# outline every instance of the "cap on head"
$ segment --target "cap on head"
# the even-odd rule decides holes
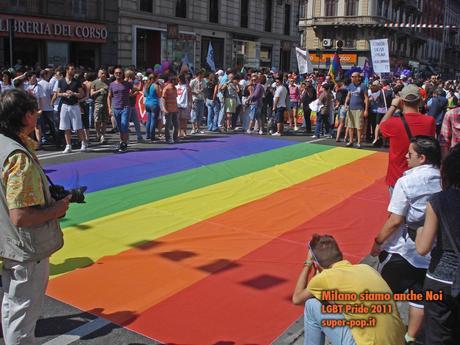
[[[406,102],[414,102],[420,99],[421,95],[419,89],[416,85],[411,84],[406,86],[401,90],[400,95],[401,99]]]

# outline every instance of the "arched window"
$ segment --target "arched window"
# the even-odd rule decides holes
[[[345,3],[345,16],[357,16],[358,14],[358,0],[346,0]]]
[[[337,16],[337,12],[338,2],[337,0],[325,0],[325,16],[332,17]]]
[[[187,4],[186,0],[177,0],[176,3],[176,17],[185,18],[187,17]]]

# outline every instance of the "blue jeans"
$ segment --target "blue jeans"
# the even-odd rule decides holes
[[[349,326],[337,327],[326,327],[322,326],[322,320],[330,319],[332,320],[345,319],[343,314],[322,313],[321,307],[322,303],[315,298],[311,298],[305,302],[304,317],[304,328],[305,332],[304,345],[323,345],[325,341],[325,336],[327,336],[333,345],[356,345],[350,330]]]
[[[129,107],[125,107],[123,108],[113,109],[113,113],[117,123],[117,127],[119,128],[120,132],[121,133],[125,134],[129,133],[129,127],[130,109]]]
[[[130,108],[130,121],[134,123],[136,134],[138,140],[142,140],[143,139],[142,136],[139,119],[137,114],[137,110],[135,106]]]
[[[204,100],[195,100],[193,102],[191,114],[191,121],[192,123],[196,123],[199,125],[203,117],[205,107],[205,103]]]
[[[325,134],[330,134],[332,133],[330,129],[329,118],[329,113],[325,115],[321,115],[320,111],[319,113],[318,111],[316,121],[315,136],[320,137],[321,135],[323,125],[324,123],[325,129]]]
[[[94,100],[92,99],[88,99],[86,102],[87,109],[88,113],[89,124],[90,128],[94,128]]]
[[[213,131],[218,129],[218,120],[220,108],[220,104],[217,100],[213,101],[209,99],[206,100],[206,105],[208,110],[207,121],[207,126],[208,130]]]
[[[146,130],[146,139],[149,139],[154,140],[155,138],[155,127],[160,113],[160,109],[159,105],[151,106],[145,106],[148,117],[147,119]]]

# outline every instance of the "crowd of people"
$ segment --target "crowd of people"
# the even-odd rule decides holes
[[[360,72],[353,72],[350,77],[340,81],[333,80],[331,76],[318,73],[299,75],[293,72],[283,73],[266,70],[243,69],[239,71],[230,68],[225,71],[209,72],[200,69],[193,75],[186,69],[180,73],[171,68],[156,73],[150,69],[139,71],[134,66],[101,68],[96,71],[70,65],[64,67],[27,69],[21,66],[18,71],[11,69],[2,72],[1,93],[13,88],[22,88],[35,96],[41,113],[35,132],[35,140],[41,145],[52,142],[58,145],[65,141],[65,154],[72,151],[71,135],[76,132],[81,143],[81,151],[86,151],[91,142],[105,143],[107,125],[111,125],[113,132],[120,132],[120,143],[118,149],[123,152],[127,150],[130,123],[134,124],[137,142],[153,142],[160,138],[169,143],[174,143],[187,136],[207,132],[239,132],[280,136],[295,133],[303,133],[317,139],[324,136],[335,138],[337,142],[344,140],[346,146],[360,148],[364,142],[377,146],[389,144],[380,129],[380,124],[392,100],[399,95],[404,86],[413,85],[417,87],[423,99],[417,110],[434,118],[436,122],[436,133],[442,142],[444,152],[452,140],[458,140],[458,131],[456,124],[455,109],[460,98],[458,81],[443,81],[435,75],[426,80],[415,80],[404,75],[387,79],[375,77],[363,82]],[[138,107],[139,93],[143,98],[143,107]],[[90,134],[90,128],[95,128],[95,139]],[[144,107],[146,116],[140,114]],[[191,130],[186,129],[190,122]]]
[[[344,259],[337,243],[331,236],[315,235],[310,242],[307,260],[298,280],[293,296],[293,303],[305,304],[306,344],[321,344],[325,333],[334,344],[414,344],[423,328],[425,344],[460,344],[460,230],[459,226],[460,192],[460,84],[433,76],[426,80],[414,80],[405,76],[386,79],[375,77],[364,83],[359,72],[353,72],[349,81],[335,81],[331,77],[315,73],[301,76],[291,73],[247,69],[238,73],[232,69],[213,72],[197,71],[194,75],[167,70],[160,73],[116,66],[94,72],[68,65],[64,68],[29,70],[5,70],[2,75],[0,103],[0,153],[2,193],[0,252],[3,262],[2,282],[5,293],[2,308],[2,325],[6,343],[12,344],[24,339],[32,340],[48,277],[48,257],[63,245],[58,219],[64,215],[69,205],[69,197],[56,202],[49,193],[49,184],[35,154],[37,148],[51,141],[58,145],[65,144],[64,153],[73,152],[72,135],[77,133],[81,151],[87,151],[91,142],[105,143],[107,124],[120,136],[118,152],[127,152],[131,122],[139,142],[154,142],[163,135],[166,143],[176,143],[186,136],[204,133],[240,131],[244,133],[277,136],[300,133],[318,138],[325,136],[344,142],[346,146],[360,148],[363,143],[389,146],[389,160],[386,181],[391,198],[388,208],[389,217],[381,229],[375,229],[376,236],[369,254],[379,258],[379,272],[363,265],[353,265]],[[375,315],[377,324],[365,327],[328,327],[324,320],[359,320],[364,314],[358,311],[323,313],[323,304],[348,304],[339,298],[325,299],[322,292],[334,290],[359,293],[363,291],[396,293],[442,291],[444,299],[436,301],[410,300],[408,329],[404,329],[396,305],[390,301],[388,313]],[[142,96],[147,116],[144,124],[139,115],[138,96]]]

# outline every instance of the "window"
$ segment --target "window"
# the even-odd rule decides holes
[[[284,29],[284,34],[286,35],[290,35],[291,29],[291,5],[289,4],[285,4],[285,10]]]
[[[337,0],[325,0],[325,16],[332,17],[337,16],[337,8],[338,4]]]
[[[389,1],[385,1],[384,5],[383,16],[383,17],[388,18],[389,5]]]
[[[140,11],[148,12],[152,13],[153,11],[153,4],[152,0],[140,0]]]
[[[209,0],[209,21],[213,23],[218,23],[219,21],[219,10],[218,6],[219,0]]]
[[[357,16],[358,14],[358,0],[346,0],[345,3],[345,16]]]
[[[185,18],[187,17],[187,5],[186,0],[177,0],[176,5],[176,17]]]
[[[19,8],[23,8],[27,7],[27,0],[10,0],[10,6],[17,9]]]
[[[273,0],[265,0],[265,31],[267,32],[271,32],[272,30],[272,20],[273,4]]]
[[[246,28],[248,28],[248,20],[249,4],[249,0],[241,0],[241,9],[240,7],[241,13],[241,27]]]
[[[72,0],[72,12],[74,15],[81,16],[86,16],[87,12],[87,1],[85,0]]]

